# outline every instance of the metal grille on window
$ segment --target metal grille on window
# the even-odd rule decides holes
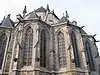
[[[87,65],[88,64],[91,71],[95,71],[93,59],[91,49],[90,44],[87,40],[85,44],[86,46],[86,50],[85,48],[86,55],[87,59],[86,57],[87,61]]]
[[[40,52],[40,66],[42,67],[46,67],[46,33],[44,29],[41,33],[41,39]]]
[[[62,68],[66,67],[67,65],[66,57],[65,46],[64,34],[60,32],[59,31],[57,38],[58,36],[58,50],[59,62],[59,67]]]
[[[33,42],[33,32],[31,28],[30,26],[26,31],[25,37],[24,48],[24,61],[23,59],[24,65],[29,66],[32,64],[32,54]]]
[[[5,49],[7,38],[5,34],[3,34],[2,36],[1,34],[0,41],[0,68],[1,70],[2,66],[4,55]]]
[[[75,65],[76,67],[80,67],[80,61],[78,52],[77,43],[76,37],[74,32],[72,32],[71,35],[71,40],[73,48],[74,58]]]

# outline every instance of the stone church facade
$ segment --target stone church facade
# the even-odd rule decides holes
[[[19,14],[16,16],[18,21],[14,22],[10,19],[10,14],[6,17],[4,17],[4,18],[0,24],[0,75],[100,75],[100,59],[97,46],[96,47],[96,42],[95,35],[88,35],[83,29],[82,30],[83,26],[81,27],[77,26],[77,22],[75,21],[70,22],[68,18],[69,18],[67,11],[66,12],[66,16],[63,15],[61,19],[58,18],[54,11],[50,11],[48,4],[46,8],[42,7],[39,8],[27,14],[26,7],[26,5],[23,11],[23,16],[22,16]]]

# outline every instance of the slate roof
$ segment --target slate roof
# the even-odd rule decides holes
[[[9,28],[13,28],[14,26],[14,22],[10,19],[9,15],[7,18],[4,18],[0,26],[0,27]]]
[[[35,11],[35,10],[32,12],[31,13],[28,18],[28,19],[37,18],[38,18],[38,16]]]
[[[37,12],[45,12],[48,11],[44,8],[43,7],[43,6],[42,6],[35,11]]]
[[[60,23],[68,22],[68,19],[64,16],[57,22]]]

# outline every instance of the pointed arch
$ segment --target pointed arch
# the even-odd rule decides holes
[[[89,68],[91,71],[95,71],[95,69],[93,59],[91,49],[90,43],[87,41],[85,43],[85,53],[87,61],[88,66],[89,64]]]
[[[80,67],[80,61],[79,57],[78,48],[76,37],[74,32],[72,30],[71,35],[71,41],[73,49],[74,57],[75,66],[78,67]]]
[[[7,39],[7,38],[6,34],[2,34],[0,37],[0,68],[1,70],[2,66],[4,56],[5,50]]]
[[[64,35],[61,31],[57,34],[58,46],[58,53],[59,59],[58,57],[59,63],[59,68],[63,68],[67,66],[66,54],[65,47],[65,42]]]
[[[31,27],[28,27],[25,32],[25,34],[24,41],[25,39],[24,44],[24,50],[23,54],[24,52],[23,57],[24,55],[23,60],[23,65],[26,66],[30,66],[32,63],[32,56],[33,42],[33,31]]]
[[[46,31],[44,30],[42,30],[41,33],[41,37],[39,38],[41,38],[40,42],[41,40],[40,49],[40,66],[42,67],[46,67],[46,44],[47,42],[46,37],[47,39],[46,35]]]

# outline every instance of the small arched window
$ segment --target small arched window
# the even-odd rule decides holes
[[[76,37],[74,32],[72,32],[71,35],[71,40],[73,49],[74,57],[75,66],[78,67],[80,67],[80,62],[78,50],[77,42]]]
[[[26,66],[30,66],[32,63],[32,55],[33,41],[33,31],[30,26],[26,31],[25,36],[25,37],[24,41],[25,39],[24,44],[24,54],[23,59],[24,57],[23,61],[23,64]]]
[[[60,32],[59,32],[57,36],[58,40],[58,50],[59,62],[59,68],[63,68],[67,66],[66,56],[65,45],[64,34]]]
[[[7,39],[6,35],[4,34],[0,36],[0,68],[1,70],[2,66],[4,56],[5,50]]]
[[[85,48],[85,51],[87,62],[88,66],[89,64],[89,68],[92,72],[93,71],[95,70],[94,65],[92,54],[90,44],[88,41],[86,41],[85,46],[86,50]]]
[[[42,30],[41,35],[41,39],[40,52],[40,66],[42,67],[46,67],[46,31],[44,30]]]

